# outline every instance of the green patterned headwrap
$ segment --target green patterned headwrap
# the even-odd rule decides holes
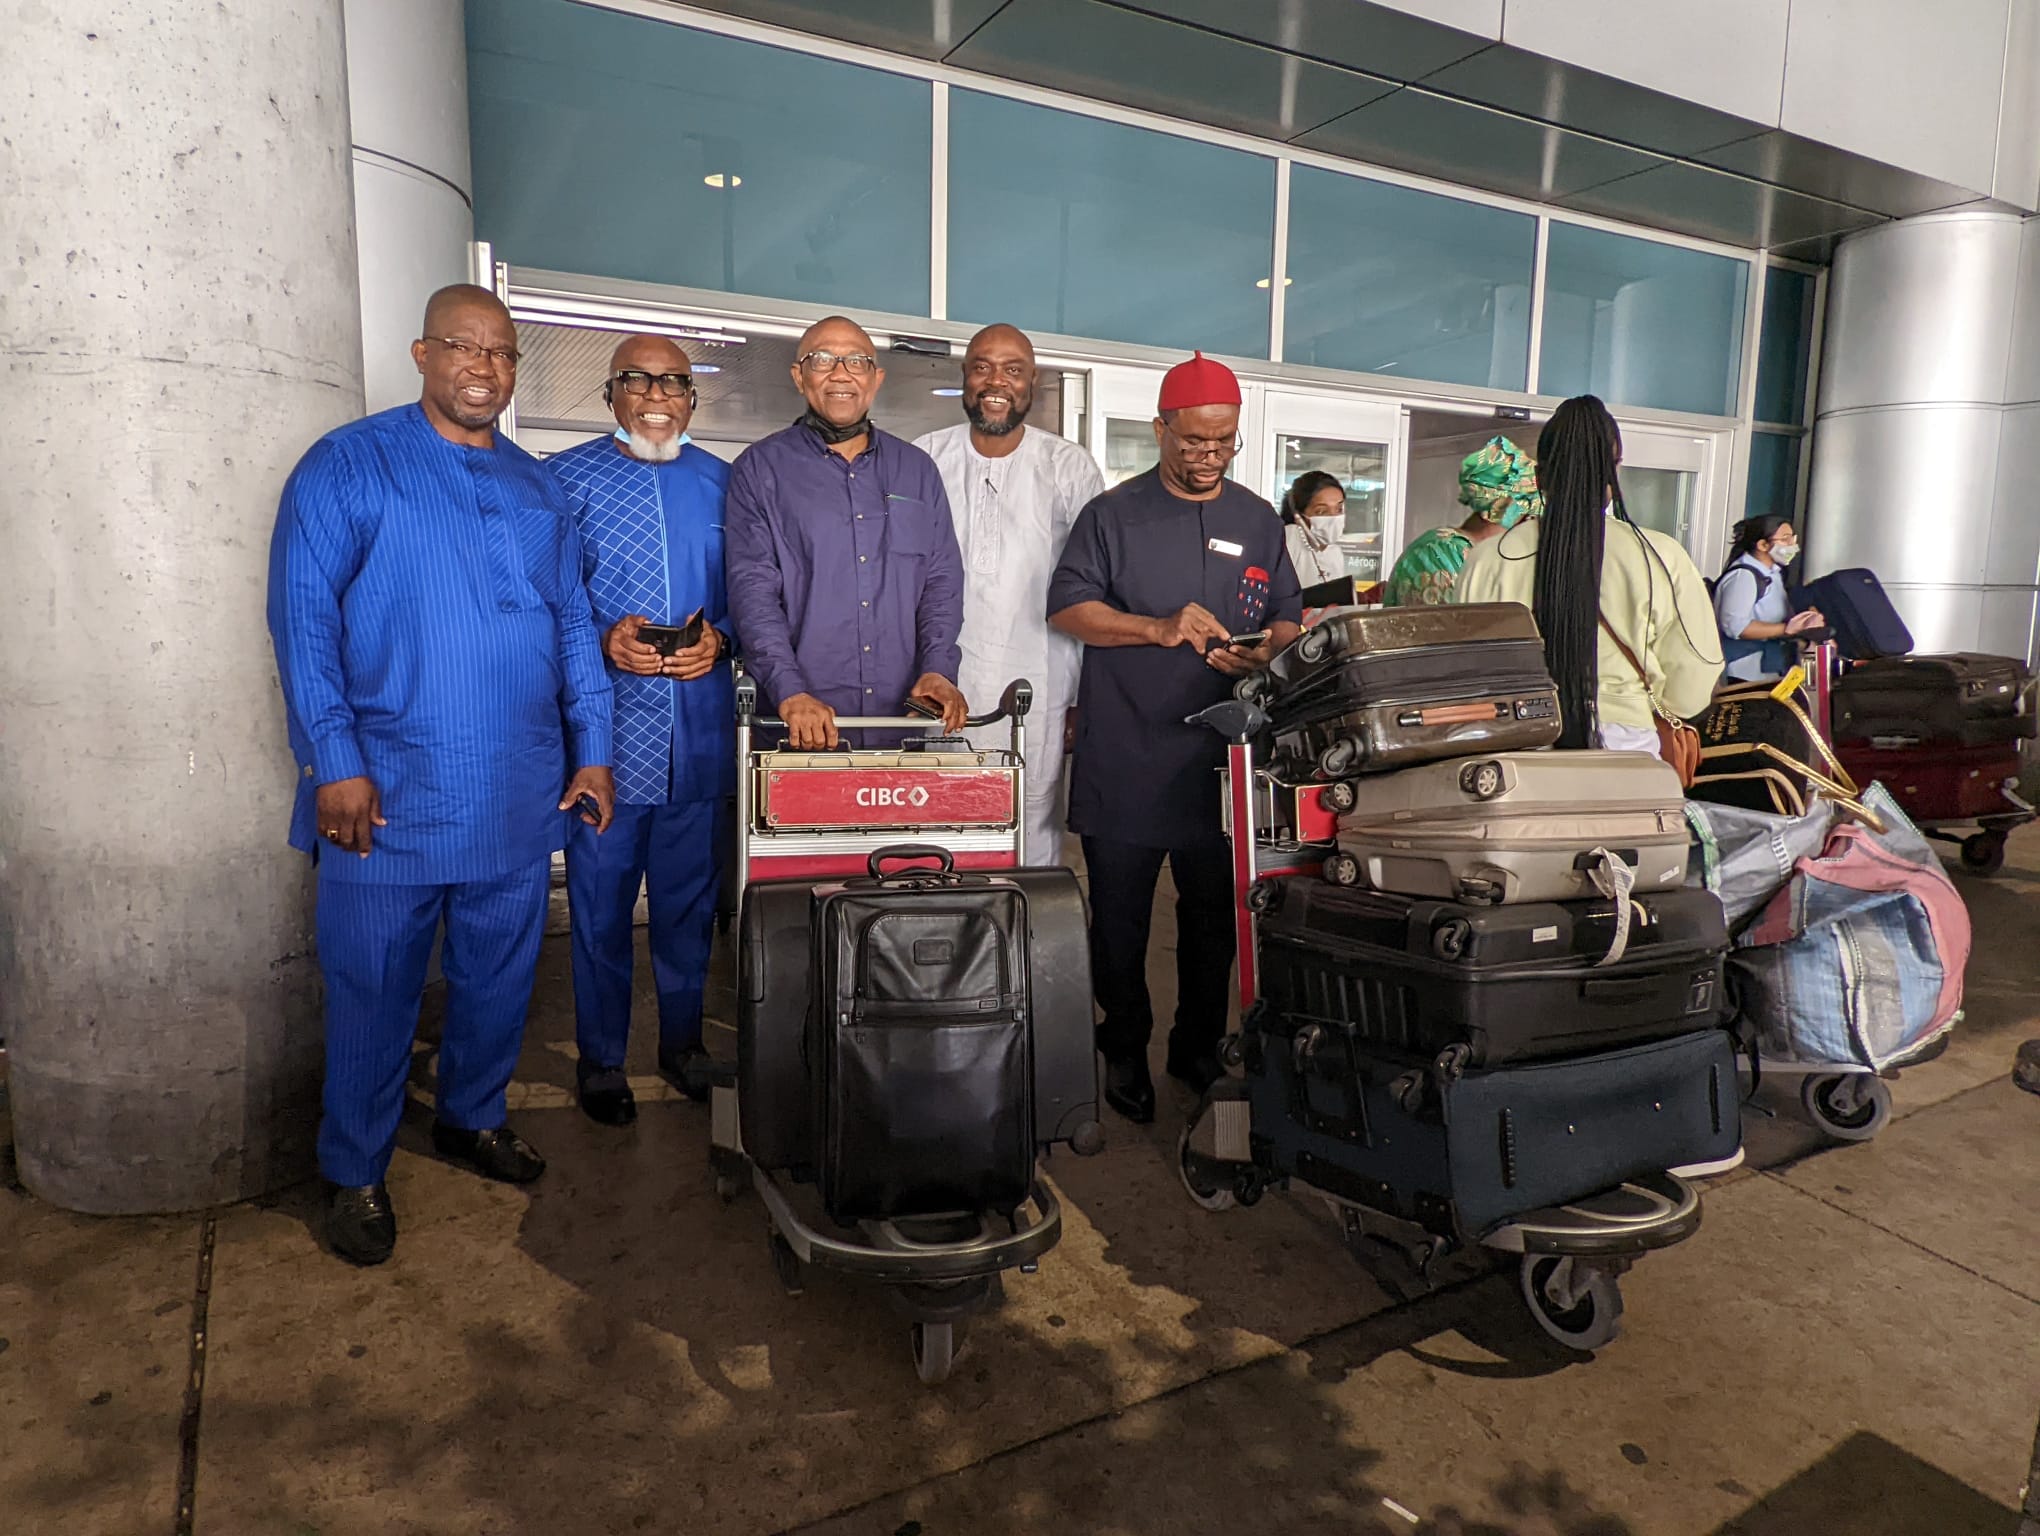
[[[1534,460],[1505,437],[1497,436],[1463,460],[1459,475],[1459,503],[1507,530],[1526,516],[1541,516],[1544,500],[1537,486]]]

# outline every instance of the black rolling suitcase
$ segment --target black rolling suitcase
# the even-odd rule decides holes
[[[1323,1025],[1284,1018],[1269,1011],[1249,1050],[1248,1077],[1254,1135],[1274,1167],[1323,1190],[1462,1242],[1474,1242],[1512,1217],[1591,1196],[1639,1176],[1732,1158],[1740,1142],[1739,1095],[1732,1044],[1724,1030],[1709,1029],[1601,1054],[1477,1071],[1374,1051]]]
[[[1261,993],[1274,1010],[1294,1020],[1325,1024],[1368,1046],[1426,1058],[1457,1050],[1473,1068],[1607,1050],[1688,1033],[1717,1022],[1723,1006],[1722,966],[1728,940],[1722,906],[1710,891],[1681,889],[1635,897],[1626,909],[1606,899],[1494,906],[1405,897],[1302,879],[1267,881],[1257,899]]]
[[[766,1169],[809,1181],[815,1177],[814,1097],[806,1052],[813,951],[814,880],[755,882],[746,890],[739,940],[738,1017],[738,1102],[745,1155]],[[1061,1142],[1087,1154],[1102,1147],[1086,916],[1080,883],[1068,868],[1039,868],[1001,872],[1026,895],[1031,1000],[1034,1136],[1043,1148]]]
[[[1527,607],[1504,603],[1338,613],[1313,626],[1275,658],[1258,689],[1275,735],[1273,768],[1287,780],[1333,779],[1485,751],[1538,748],[1555,743],[1561,730],[1556,691],[1545,664],[1541,638]]]
[[[1795,595],[1796,609],[1818,608],[1843,657],[1855,661],[1903,655],[1911,651],[1914,640],[1874,573],[1864,568],[1840,569],[1805,583]],[[1818,634],[1810,632],[1805,638],[1819,638]]]
[[[814,986],[807,1029],[819,1182],[825,1207],[840,1222],[952,1211],[1013,1210],[1030,1194],[1034,1159],[1027,897],[1018,885],[999,876],[913,869],[817,886],[814,897]]]
[[[2015,658],[1961,653],[1873,659],[1851,667],[1834,683],[1831,704],[1831,727],[1836,743],[1870,743],[1881,737],[1977,747],[2034,738],[2036,729],[2034,673]]]

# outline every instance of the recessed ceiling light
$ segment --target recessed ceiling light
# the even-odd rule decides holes
[[[722,371],[720,365],[702,364],[692,364],[691,372],[695,374],[716,374]]]
[[[1271,279],[1267,278],[1258,279],[1255,285],[1258,289],[1266,290],[1271,288]],[[1286,287],[1293,284],[1293,278],[1285,276],[1282,284]]]
[[[939,387],[931,390],[932,395],[940,397],[960,397],[963,392],[961,388],[955,387]]]
[[[743,184],[741,176],[733,174],[713,173],[704,177],[704,184],[712,188],[721,189],[727,187],[733,189]]]

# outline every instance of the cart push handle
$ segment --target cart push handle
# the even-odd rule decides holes
[[[1007,684],[996,709],[986,714],[966,717],[966,728],[992,725],[1010,719],[1017,726],[1031,710],[1034,692],[1031,683],[1022,677]],[[942,729],[942,721],[916,715],[886,716],[839,716],[834,721],[838,729],[908,728],[938,732]],[[759,703],[756,681],[739,671],[735,680],[736,713],[740,723],[754,728],[781,725],[784,721],[758,713]]]

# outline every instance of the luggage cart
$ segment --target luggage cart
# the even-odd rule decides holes
[[[968,721],[974,727],[1010,722],[1010,746],[988,751],[940,739],[941,723],[918,717],[837,717],[839,730],[919,733],[929,762],[917,766],[913,749],[805,754],[757,744],[756,734],[782,723],[759,714],[756,682],[739,674],[736,683],[738,781],[735,866],[740,902],[758,882],[864,875],[881,852],[911,841],[931,863],[945,855],[958,870],[1018,868],[1025,859],[1025,725],[1033,690],[1024,679],[1008,685],[997,710]],[[752,1163],[743,1151],[737,1086],[723,1081],[712,1092],[711,1162],[719,1196],[728,1204],[748,1184],[764,1203],[773,1270],[788,1294],[800,1295],[806,1266],[824,1268],[882,1283],[908,1321],[914,1367],[923,1383],[938,1384],[949,1376],[961,1321],[996,1302],[1004,1270],[1034,1271],[1041,1255],[1059,1241],[1062,1218],[1056,1195],[1037,1174],[1026,1202],[1009,1218],[984,1211],[865,1221],[848,1230],[830,1221],[814,1195]]]
[[[1472,1245],[1518,1259],[1520,1295],[1536,1324],[1550,1337],[1574,1349],[1594,1350],[1614,1341],[1622,1325],[1621,1275],[1643,1254],[1684,1241],[1701,1225],[1701,1198],[1695,1185],[1669,1171],[1648,1175],[1562,1206],[1524,1213],[1483,1232],[1446,1236],[1376,1206],[1321,1188],[1257,1158],[1246,1082],[1228,1076],[1213,1087],[1178,1138],[1178,1172],[1184,1188],[1198,1205],[1212,1212],[1253,1205],[1268,1189],[1297,1187],[1322,1199],[1340,1222],[1343,1238],[1356,1253],[1383,1242],[1410,1259],[1421,1276],[1446,1255]],[[1255,765],[1253,745],[1267,719],[1254,703],[1234,698],[1192,718],[1224,735],[1229,747],[1224,774],[1226,823],[1232,847],[1242,1020],[1252,1020],[1258,999],[1256,911],[1269,880],[1314,875],[1330,852],[1335,817],[1322,804],[1323,785],[1304,790],[1281,784]],[[1247,1063],[1243,1034],[1226,1040],[1223,1058],[1230,1067]],[[1263,819],[1271,809],[1290,824],[1269,828]]]

